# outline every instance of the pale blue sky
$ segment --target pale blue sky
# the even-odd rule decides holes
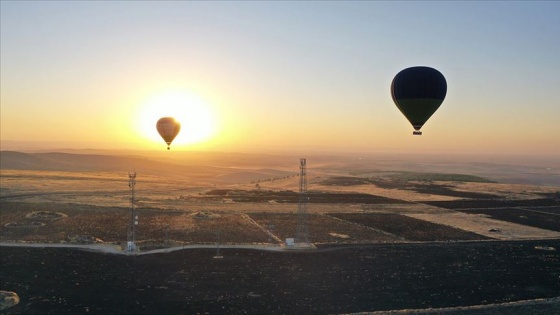
[[[560,153],[558,118],[560,114],[560,2],[471,2],[315,2],[187,2],[109,1],[83,2],[21,2],[1,1],[1,54],[2,140],[32,140],[101,142],[109,146],[141,147],[144,140],[136,131],[134,124],[125,120],[138,110],[143,100],[165,89],[183,89],[204,98],[220,118],[216,139],[206,147],[216,150],[242,150],[272,146],[282,149],[318,147],[328,149],[409,151],[434,150]],[[436,114],[425,124],[423,137],[411,137],[412,129],[390,99],[389,86],[394,75],[402,69],[413,65],[429,65],[441,71],[448,81],[448,96]]]

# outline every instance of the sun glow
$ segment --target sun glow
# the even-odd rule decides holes
[[[157,143],[166,144],[160,136],[156,129],[156,124],[159,119],[163,117],[172,117],[181,123],[181,130],[172,143],[172,147],[177,146],[195,144],[208,140],[213,137],[216,132],[216,121],[215,116],[210,106],[201,98],[196,95],[183,91],[168,91],[154,96],[150,98],[142,105],[138,122],[138,128],[140,133],[145,137]]]

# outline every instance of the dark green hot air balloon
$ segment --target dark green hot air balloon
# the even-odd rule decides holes
[[[422,135],[420,129],[441,105],[446,95],[447,89],[447,84],[443,75],[437,70],[429,67],[421,66],[417,66],[404,69],[397,74],[393,80],[391,86],[391,92],[392,98],[396,105],[412,125],[415,128],[414,135]]]

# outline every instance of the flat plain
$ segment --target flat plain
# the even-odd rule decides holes
[[[399,163],[381,159],[326,157],[309,158],[305,199],[300,193],[299,160],[292,156],[220,156],[167,165],[159,160],[130,158],[122,165],[135,165],[134,170],[114,170],[115,157],[106,157],[106,161],[92,168],[94,158],[76,154],[66,154],[53,160],[59,163],[44,162],[45,156],[30,156],[43,159],[37,165],[23,167],[3,155],[1,181],[0,233],[2,264],[0,289],[17,292],[23,301],[7,311],[15,313],[70,313],[90,311],[117,313],[148,313],[165,310],[169,313],[243,313],[298,314],[352,313],[411,309],[450,308],[457,313],[461,308],[495,304],[511,312],[528,306],[518,301],[530,300],[543,309],[559,307],[555,299],[560,291],[560,239],[559,192],[551,168],[531,165],[519,167],[529,174],[526,181],[540,181],[538,185],[516,182],[506,174],[486,177],[479,164],[476,172],[454,172],[474,170],[470,163],[449,171],[449,162],[438,169],[435,162]],[[128,172],[134,171],[136,175],[134,214],[138,219],[135,240],[140,250],[134,252],[125,251],[132,211]],[[287,246],[285,240],[303,235],[315,249]],[[93,294],[87,301],[73,291],[78,287],[85,292],[106,292],[103,296]],[[488,166],[488,174],[494,174],[495,166]],[[122,277],[118,284],[106,280]],[[18,161],[31,157],[17,155]],[[223,258],[214,260],[217,251]],[[91,252],[105,247],[105,252]]]

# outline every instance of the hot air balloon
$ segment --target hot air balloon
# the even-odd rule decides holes
[[[167,144],[167,149],[170,150],[170,145],[179,132],[181,126],[178,121],[171,117],[164,117],[159,119],[156,125],[157,131]]]
[[[438,70],[424,66],[417,66],[404,69],[397,74],[393,80],[391,86],[391,93],[393,101],[399,109],[411,124],[415,130],[413,135],[422,135],[420,129],[441,105],[446,95],[447,89],[447,84],[445,78]]]

